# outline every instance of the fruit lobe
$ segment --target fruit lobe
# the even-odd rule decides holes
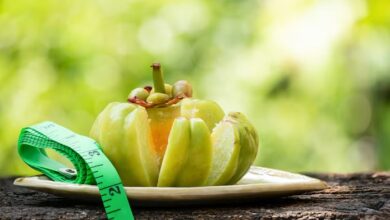
[[[241,147],[239,144],[239,134],[237,130],[233,125],[225,120],[224,120],[215,127],[211,136],[212,141],[214,149],[213,149],[215,157],[212,163],[212,170],[207,182],[208,185],[225,185],[232,178],[236,171],[238,164],[239,155]]]
[[[259,142],[257,132],[248,120],[242,113],[237,112],[229,113],[228,117],[231,122],[237,129],[239,133],[239,139],[241,148],[240,151],[237,169],[235,174],[227,184],[233,184],[240,180],[244,176],[255,159],[257,154]]]
[[[109,157],[119,173],[124,184],[132,186],[155,186],[157,182],[158,168],[158,158],[151,146],[150,141],[150,130],[148,123],[147,113],[144,108],[133,104],[125,103],[111,103],[100,113],[91,130],[90,136],[99,142],[107,156]]]

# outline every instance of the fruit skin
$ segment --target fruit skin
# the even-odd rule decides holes
[[[119,174],[123,183],[130,186],[154,186],[157,184],[158,172],[158,163],[157,156],[151,147],[149,135],[150,133],[146,110],[142,107],[134,104],[126,103],[111,103],[100,113],[91,130],[90,135],[93,138],[102,146],[104,152],[112,162]]]

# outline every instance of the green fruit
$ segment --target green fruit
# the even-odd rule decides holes
[[[112,103],[105,108],[99,116],[91,130],[90,135],[93,138],[102,146],[105,153],[110,159],[116,168],[124,184],[131,186],[156,186],[158,175],[158,164],[157,157],[150,144],[150,129],[148,125],[148,119],[146,111],[143,107],[127,103]]]
[[[160,64],[153,64],[154,84],[155,91],[148,92],[151,88],[144,89],[138,88],[132,91],[128,100],[135,104],[123,103],[111,103],[101,112],[92,127],[90,134],[102,147],[104,151],[116,168],[124,184],[128,186],[150,186],[171,187],[175,186],[184,187],[195,186],[235,184],[248,170],[256,157],[259,140],[256,131],[244,115],[238,112],[230,113],[226,116],[220,106],[212,101],[189,98],[192,94],[192,89],[189,83],[185,81],[179,81],[172,86],[164,83]],[[170,98],[172,92],[174,97]]]

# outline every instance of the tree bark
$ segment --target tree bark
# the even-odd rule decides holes
[[[136,219],[390,219],[390,172],[378,172],[376,173],[341,174],[319,174],[311,173],[307,175],[321,179],[327,182],[331,187],[321,191],[316,191],[287,197],[254,201],[247,203],[239,203],[227,205],[171,208],[148,208],[132,207]],[[0,179],[0,219],[106,219],[101,202],[91,203],[62,198],[49,194],[34,191],[13,185],[14,176]]]

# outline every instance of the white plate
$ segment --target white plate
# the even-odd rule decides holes
[[[223,203],[239,202],[256,199],[284,196],[310,191],[321,190],[327,188],[327,184],[317,179],[298,174],[272,169],[252,166],[248,172],[236,185],[216,186],[194,187],[125,187],[127,195],[132,205],[141,206],[168,206]],[[25,177],[17,178],[14,182],[15,185],[21,186],[70,198],[76,199],[101,200],[97,186],[92,185],[74,184],[55,182],[43,176],[34,176],[32,177]]]

